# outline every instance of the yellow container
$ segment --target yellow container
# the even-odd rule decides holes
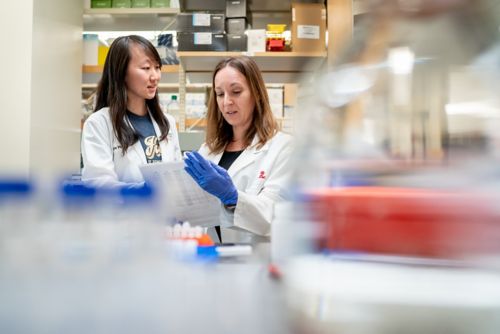
[[[98,65],[104,65],[107,54],[109,50],[109,47],[104,45],[99,45],[98,48]]]
[[[286,24],[267,24],[267,31],[270,32],[277,34],[280,34],[284,32],[286,28]]]

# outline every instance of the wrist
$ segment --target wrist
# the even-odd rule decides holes
[[[225,203],[224,208],[230,211],[233,211],[233,213],[236,207],[236,204],[226,204]]]
[[[222,201],[225,207],[235,207],[238,201],[238,192],[235,188],[234,191],[234,192],[228,196]]]

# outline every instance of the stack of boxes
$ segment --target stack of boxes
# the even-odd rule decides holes
[[[178,51],[226,51],[227,49],[226,37],[224,30],[225,18],[223,14],[188,13],[181,13],[177,15],[177,31]]]
[[[245,32],[247,25],[247,0],[226,0],[226,21],[227,43],[227,51],[247,51],[247,36]]]

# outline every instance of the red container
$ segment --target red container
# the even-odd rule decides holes
[[[323,228],[320,246],[330,250],[346,250],[376,253],[461,259],[475,256],[500,252],[500,210],[496,209],[498,201],[493,196],[462,191],[452,192],[422,189],[412,189],[373,187],[350,187],[321,189],[311,192],[309,205],[314,219],[320,223]]]

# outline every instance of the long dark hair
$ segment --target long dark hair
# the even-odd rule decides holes
[[[96,104],[94,112],[99,110],[105,107],[109,107],[110,114],[114,132],[122,148],[123,155],[125,154],[128,148],[138,141],[138,136],[126,120],[127,104],[127,87],[125,81],[128,66],[131,58],[130,51],[130,47],[131,43],[141,47],[149,57],[153,59],[161,66],[161,59],[155,47],[146,39],[140,36],[134,35],[118,37],[111,45],[105,61],[102,77],[98,85],[96,96]],[[160,106],[157,91],[154,98],[146,100],[146,104],[153,118],[159,126],[161,132],[160,141],[166,139],[170,129],[170,125]]]
[[[244,56],[239,56],[235,57],[231,57],[221,60],[216,66],[212,76],[212,88],[208,103],[206,143],[210,151],[216,153],[222,152],[226,146],[233,139],[233,132],[232,127],[224,118],[218,107],[215,92],[215,77],[219,71],[228,66],[238,70],[247,80],[252,95],[255,100],[255,107],[251,124],[245,135],[245,141],[246,145],[250,145],[254,136],[258,134],[259,140],[256,147],[261,147],[278,132],[279,127],[270,107],[268,93],[262,76],[257,64],[250,57]]]

